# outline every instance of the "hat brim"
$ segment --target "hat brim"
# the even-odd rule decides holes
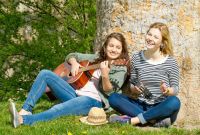
[[[92,123],[87,121],[88,116],[84,117],[82,117],[79,119],[82,123],[90,125],[102,125],[108,123],[108,121],[107,120],[101,123]]]

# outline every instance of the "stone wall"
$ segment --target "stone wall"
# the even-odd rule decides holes
[[[196,125],[200,125],[200,58],[200,0],[164,0],[166,1],[149,0],[97,0],[97,31],[96,46],[95,50],[97,50],[100,45],[102,45],[104,39],[106,35],[112,32],[120,32],[124,34],[127,40],[129,47],[130,53],[137,51],[144,48],[144,37],[146,32],[149,25],[155,22],[162,22],[166,23],[169,27],[174,47],[174,53],[179,65],[181,74],[180,83],[181,83],[179,96],[181,100],[182,104],[180,112],[178,117],[177,124],[180,126]]]

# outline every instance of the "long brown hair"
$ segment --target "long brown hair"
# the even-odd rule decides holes
[[[169,30],[166,24],[160,22],[156,22],[156,23],[151,24],[147,32],[148,33],[151,28],[156,28],[160,30],[162,37],[162,41],[163,45],[160,47],[160,51],[164,54],[167,54],[172,56],[173,54],[173,50],[172,43],[170,35]]]
[[[107,56],[106,51],[105,51],[108,44],[111,38],[114,38],[121,42],[122,46],[122,52],[120,56],[119,55],[119,59],[124,59],[129,60],[128,50],[127,48],[127,44],[125,39],[123,35],[120,33],[112,32],[114,33],[109,34],[106,39],[104,43],[99,52],[99,57],[98,61],[102,61],[106,60]]]

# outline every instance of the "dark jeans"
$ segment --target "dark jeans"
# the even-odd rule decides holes
[[[119,112],[119,113],[133,117],[135,117],[137,116],[140,120],[141,123],[144,124],[153,120],[158,121],[168,117],[170,117],[172,123],[176,120],[180,107],[180,100],[175,96],[169,96],[162,102],[154,105],[150,105],[143,102],[137,99],[136,100],[132,99],[125,95],[116,93],[112,93],[109,98],[109,102],[112,108]]]

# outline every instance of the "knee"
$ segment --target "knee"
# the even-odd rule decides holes
[[[42,77],[43,76],[44,77],[50,73],[51,71],[52,73],[52,71],[45,69],[41,70],[38,75],[38,76]]]
[[[181,103],[178,97],[174,96],[170,96],[169,98],[168,96],[169,103],[169,107],[172,109],[174,109],[174,111],[178,111],[180,109]]]

